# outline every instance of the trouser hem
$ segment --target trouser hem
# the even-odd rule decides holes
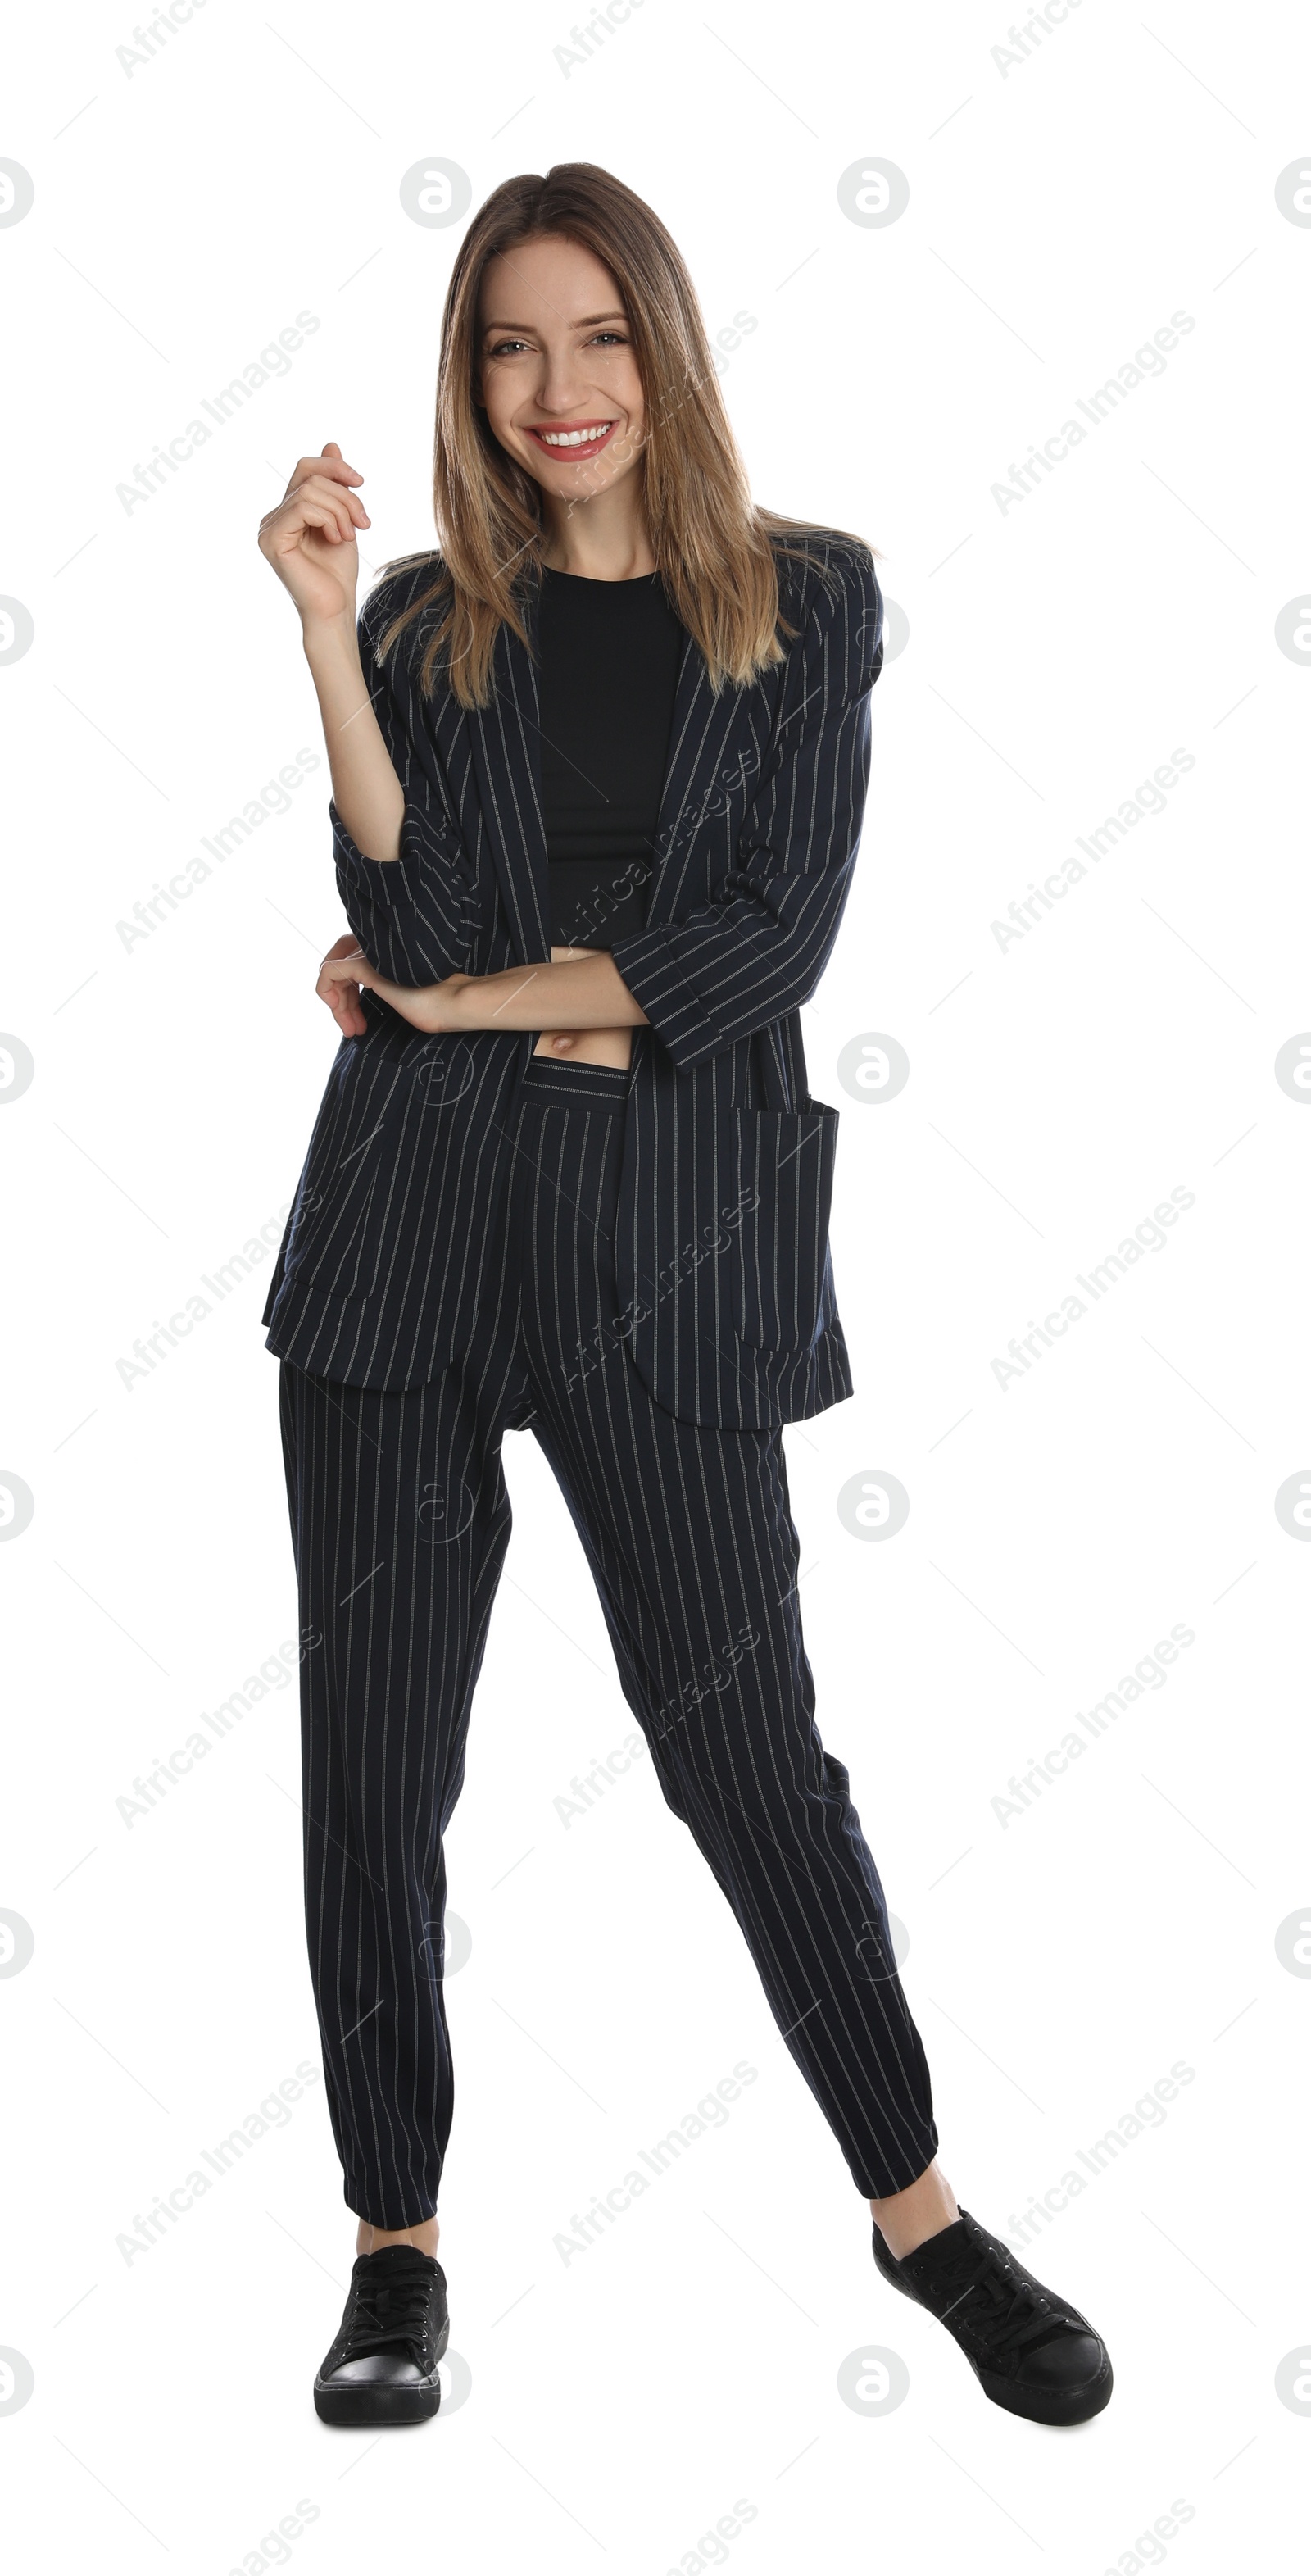
[[[932,2132],[932,2142],[907,2164],[901,2161],[883,2168],[879,2179],[862,2178],[853,2171],[856,2187],[865,2200],[890,2197],[910,2187],[921,2178],[935,2160],[938,2150],[937,2129]]]
[[[393,2215],[387,2213],[386,2195],[375,2196],[369,2188],[355,2185],[347,2179],[343,2185],[343,2197],[350,2212],[364,2224],[390,2233],[420,2227],[438,2215],[436,2204],[419,2214]]]

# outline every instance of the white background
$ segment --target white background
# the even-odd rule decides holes
[[[32,173],[33,211],[0,237],[10,352],[3,590],[35,620],[32,649],[0,671],[14,814],[0,1023],[32,1051],[33,1083],[3,1103],[10,1332],[3,1457],[36,1509],[1,1555],[11,1693],[0,1903],[32,1926],[32,1962],[0,1985],[10,2098],[1,2344],[31,2364],[34,2394],[0,2422],[23,2567],[491,2567],[1012,2569],[1227,2568],[1279,2544],[1311,2429],[1274,2383],[1311,2323],[1299,2230],[1297,2070],[1311,1985],[1280,1963],[1275,1929],[1307,1907],[1304,1550],[1275,1515],[1275,1492],[1307,1466],[1305,1159],[1311,1132],[1273,1059],[1310,1020],[1302,744],[1310,679],[1274,637],[1306,574],[1307,231],[1278,211],[1275,179],[1306,147],[1308,25],[1293,9],[1085,1],[1009,67],[1002,10],[646,4],[572,69],[565,13],[209,3],[128,73],[129,19],[75,4],[14,23],[1,150]],[[314,965],[343,926],[331,874],[325,767],[148,937],[126,948],[115,927],[319,733],[294,615],[254,543],[296,457],[335,437],[366,476],[370,564],[431,541],[429,456],[440,308],[460,230],[421,229],[400,206],[401,175],[435,153],[468,171],[475,203],[512,171],[599,160],[649,199],[685,250],[710,328],[755,317],[723,380],[758,500],[862,532],[909,639],[878,682],[864,847],[834,960],[805,1022],[814,1092],[842,1106],[833,1254],[858,1394],[787,1437],[822,1736],[841,1759],[909,1950],[904,1981],[931,2060],[944,2166],[966,2208],[1000,2232],[1180,2061],[1193,2080],[1030,2244],[1029,2262],[1094,2318],[1117,2370],[1111,2408],[1081,2432],[1047,2433],[989,2407],[952,2342],[875,2276],[866,2207],[773,2025],[731,1913],[642,1762],[569,1824],[554,1802],[631,1731],[579,1546],[530,1436],[506,1442],[516,1524],[450,1840],[451,1903],[473,1945],[449,1989],[458,2099],[440,2217],[465,2397],[426,2428],[372,2439],[319,2425],[310,2380],[336,2328],[354,2247],[320,2083],[146,2253],[126,2263],[115,2239],[319,2047],[302,1937],[295,1685],[272,1691],[209,1759],[129,1825],[115,1803],[297,1629],[275,1393],[253,1276],[130,1388],[115,1364],[291,1198],[335,1042]],[[601,2240],[566,2266],[552,2239],[743,2058],[757,2082]],[[321,324],[280,378],[130,513],[115,489],[304,309]],[[1048,916],[1003,951],[990,926],[1179,748],[1196,766]],[[1055,1346],[1003,1390],[990,1364],[1178,1187],[1196,1204]],[[1179,1622],[1196,1640],[1080,1761],[1004,1824],[991,1803]],[[1180,309],[1196,327],[1028,497],[1003,511],[991,490]],[[862,1471],[901,1479],[910,1519],[883,1544],[849,1535],[835,1498]],[[848,1096],[836,1057],[864,1032],[895,1035],[912,1069],[896,1100]],[[907,173],[908,211],[882,230],[846,217],[837,181],[873,154]],[[904,2358],[910,2394],[881,2417],[843,2403],[840,2365],[875,2346]],[[741,2498],[756,2508],[732,2542],[705,2538]],[[1182,2498],[1175,2537],[1139,2541]]]

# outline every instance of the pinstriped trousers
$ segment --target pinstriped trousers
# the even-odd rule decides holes
[[[452,2067],[441,1974],[446,1880],[443,1837],[462,1785],[470,1708],[511,1523],[500,1449],[504,1429],[532,1427],[559,1482],[597,1584],[624,1695],[644,1732],[664,1799],[691,1832],[740,1924],[780,2032],[830,2125],[862,2197],[885,2196],[917,2179],[937,2152],[928,2064],[894,1964],[884,1894],[851,1797],[848,1770],[820,1744],[797,1604],[798,1557],[780,1432],[713,1429],[676,1420],[648,1395],[612,1327],[619,1307],[612,1257],[626,1075],[533,1058],[520,1097],[497,1280],[465,1353],[430,1383],[397,1394],[339,1386],[281,1363],[280,1409],[303,1639],[301,1695],[306,1923],[329,2106],[349,2208],[375,2226],[399,2230],[434,2214],[453,2110]]]

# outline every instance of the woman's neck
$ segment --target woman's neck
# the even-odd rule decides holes
[[[639,497],[633,486],[636,478],[629,476],[613,491],[600,491],[575,504],[562,504],[544,493],[543,561],[549,569],[598,580],[622,581],[655,572],[657,567]]]

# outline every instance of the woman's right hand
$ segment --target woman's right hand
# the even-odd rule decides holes
[[[339,445],[329,441],[321,455],[298,460],[281,503],[261,520],[258,538],[259,548],[290,592],[304,623],[326,623],[354,617],[359,564],[355,530],[372,524],[352,487],[364,478],[344,461]]]

